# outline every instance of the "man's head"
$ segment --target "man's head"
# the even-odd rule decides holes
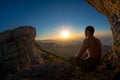
[[[85,30],[85,36],[88,37],[93,36],[95,30],[93,26],[87,26]]]

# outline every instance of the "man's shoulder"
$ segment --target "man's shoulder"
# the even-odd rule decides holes
[[[100,39],[95,37],[96,40],[99,41],[100,41]]]
[[[98,38],[95,37],[91,38],[85,38],[84,41],[85,42],[97,41],[95,40],[100,41]]]
[[[101,42],[99,38],[94,37],[94,42],[102,44],[101,43]]]
[[[84,41],[86,43],[90,41],[90,39],[89,38],[85,38]]]
[[[90,41],[92,39],[90,38],[85,38],[84,41]]]

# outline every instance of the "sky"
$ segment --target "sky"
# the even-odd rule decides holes
[[[32,26],[36,28],[36,30],[37,34],[36,39],[47,39],[52,38],[59,37],[60,31],[64,30],[68,30],[71,35],[79,35],[77,36],[83,35],[85,27],[89,25],[95,26],[94,27],[97,33],[103,35],[111,36],[111,34],[109,22],[108,22],[106,17],[98,12],[91,6],[83,0],[0,0],[0,31],[3,31],[7,29],[13,29],[19,26]]]

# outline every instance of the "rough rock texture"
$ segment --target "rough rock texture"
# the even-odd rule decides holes
[[[118,68],[119,70],[120,68],[120,0],[86,0],[86,2],[87,2],[91,5],[96,8],[96,10],[105,15],[110,23],[113,36],[114,42],[112,48],[111,60],[113,60],[113,62]]]
[[[10,73],[15,73],[13,72],[19,71],[26,68],[30,68],[31,65],[33,65],[41,63],[40,57],[38,55],[36,52],[34,45],[35,40],[36,32],[35,28],[34,28],[30,26],[25,26],[23,27],[19,27],[13,30],[7,30],[3,32],[0,33],[0,71],[1,71],[4,72],[0,74],[3,75],[10,72]],[[38,56],[39,58],[37,58]],[[7,68],[8,70],[6,70]],[[10,71],[8,72],[6,71]]]
[[[44,64],[32,67],[32,68],[24,70],[15,74],[15,75],[8,78],[5,80],[26,80],[24,79],[31,80],[71,80],[73,77],[73,73],[72,75],[73,71],[73,68],[71,64],[62,62],[63,63],[54,63]]]
[[[84,0],[87,2],[91,5],[96,8],[96,10],[108,17],[109,17],[113,14],[117,14],[115,15],[120,16],[120,0]]]
[[[112,67],[104,65],[99,65],[95,70],[91,71],[81,71],[80,67],[75,68],[74,66],[69,63],[65,62],[58,62],[60,63],[56,62],[58,63],[52,63],[44,64],[32,67],[30,69],[26,69],[20,72],[18,72],[14,75],[9,77],[6,79],[4,80],[27,80],[25,79],[30,80],[120,80],[119,74],[120,72],[117,71]],[[115,78],[112,77],[116,76],[115,77]]]

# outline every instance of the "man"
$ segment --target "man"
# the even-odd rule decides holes
[[[95,37],[94,34],[94,27],[92,26],[87,26],[85,30],[85,34],[86,38],[84,39],[83,44],[79,53],[75,58],[75,61],[76,65],[81,67],[82,69],[87,70],[93,70],[98,64],[101,58],[101,44],[100,40]],[[85,59],[83,58],[82,58],[84,53],[87,51],[88,49],[88,55]]]

